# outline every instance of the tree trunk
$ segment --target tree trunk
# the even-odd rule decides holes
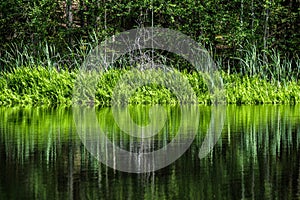
[[[79,0],[79,5],[80,19],[80,27],[83,28],[85,24],[84,17],[84,1],[83,0]]]
[[[251,29],[252,37],[254,34],[254,16],[255,18],[254,13],[254,0],[252,0],[251,3]]]
[[[267,0],[266,4],[267,4],[265,8],[265,17],[264,32],[263,41],[264,49],[265,51],[268,48],[267,41],[269,30],[269,11],[270,13],[269,7],[269,3]],[[264,50],[264,56],[263,55],[264,62],[267,62],[267,58]]]
[[[66,0],[66,11],[67,23],[67,27],[70,28],[72,27],[73,20],[72,5],[73,1],[71,0]]]
[[[66,11],[67,25],[67,29],[71,29],[72,28],[73,20],[72,5],[73,1],[71,0],[66,0]],[[71,34],[68,34],[69,37],[68,38],[69,41],[68,41],[71,46],[73,42]]]

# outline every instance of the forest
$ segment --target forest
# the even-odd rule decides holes
[[[22,104],[30,102],[37,104],[70,104],[72,89],[77,70],[91,50],[109,37],[130,29],[148,27],[162,27],[179,31],[187,35],[207,49],[215,60],[224,80],[224,86],[228,103],[247,104],[274,103],[295,103],[300,100],[298,78],[300,71],[299,51],[300,41],[300,0],[268,0],[260,1],[228,0],[178,1],[147,0],[141,1],[75,0],[8,0],[0,2],[0,14],[1,18],[0,29],[0,67],[1,71],[0,86],[1,93],[0,102],[5,105]],[[175,57],[170,57],[176,61],[171,63],[192,81],[193,88],[199,96],[199,102],[210,103],[210,97],[198,74],[194,73],[187,63]],[[173,102],[174,95],[162,91],[153,86],[146,86],[137,91],[137,96],[148,95],[144,91],[155,90],[143,103]],[[99,84],[97,99],[98,104],[109,104],[111,93],[114,83],[110,82]],[[118,70],[110,72],[103,78],[116,79],[125,71],[127,66],[117,66]],[[140,103],[138,96],[133,98],[132,102]],[[268,91],[262,93],[262,87]]]

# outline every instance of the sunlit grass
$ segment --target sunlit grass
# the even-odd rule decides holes
[[[1,56],[0,60],[2,65],[0,75],[0,105],[10,106],[17,105],[61,105],[70,106],[72,103],[72,98],[74,86],[79,69],[85,57],[90,51],[94,47],[100,44],[95,32],[88,37],[92,44],[82,40],[78,41],[75,46],[71,47],[66,46],[67,51],[63,55],[59,53],[56,47],[49,45],[45,42],[41,42],[34,46],[19,44],[11,44],[7,51]],[[217,62],[220,73],[223,79],[223,84],[224,91],[213,91],[216,93],[211,94],[208,86],[204,80],[202,74],[195,71],[181,71],[182,75],[189,83],[197,97],[200,104],[224,103],[233,104],[294,104],[300,101],[300,86],[298,79],[300,72],[300,59],[298,55],[288,56],[284,55],[274,49],[262,51],[258,49],[256,45],[249,45],[249,47],[237,49],[237,57],[229,59],[237,61],[235,67],[228,63],[228,66],[220,66],[223,64],[222,59]],[[149,84],[137,88],[134,94],[130,97],[123,92],[128,89],[128,84],[122,84],[118,91],[124,98],[119,97],[119,103],[140,104],[176,104],[186,102],[186,99],[178,99],[176,95],[168,88],[149,80]],[[118,62],[119,66],[109,66],[109,69],[101,77],[93,94],[86,95],[83,103],[106,106],[111,105],[112,97],[118,82],[125,74],[130,74],[130,63],[125,59]],[[222,95],[226,97],[225,99],[217,99]],[[185,66],[181,67],[175,67],[179,69],[185,69]],[[221,69],[227,68],[226,72]],[[168,80],[173,80],[169,76]],[[156,77],[150,77],[151,80]],[[156,78],[162,78],[158,76]]]
[[[40,67],[25,67],[21,68],[16,68],[11,71],[13,72],[2,72],[0,78],[1,82],[0,95],[0,105],[47,105],[54,104],[69,105],[71,102],[71,98],[74,80],[75,76],[75,72],[69,72],[65,70],[60,70],[60,72],[53,68],[48,69]]]
[[[294,104],[300,102],[300,87],[299,83],[295,81],[281,82],[274,82],[263,79],[256,76],[255,77],[243,76],[238,75],[234,74],[235,75],[223,75],[225,85],[226,97],[227,103],[232,104]]]
[[[22,67],[13,69],[11,72],[2,72],[0,78],[0,105],[60,105],[71,106],[73,91],[77,75],[76,70],[70,71],[62,69],[58,72],[55,68],[33,67]],[[294,104],[300,101],[300,85],[297,80],[281,81],[273,81],[255,76],[235,74],[228,74],[222,71],[224,94],[226,98],[226,103],[231,104]],[[130,104],[178,104],[179,101],[173,92],[159,84],[155,84],[155,79],[153,83],[137,88],[133,95],[125,99],[123,103],[126,102]],[[111,105],[112,96],[117,83],[124,74],[130,73],[130,71],[123,69],[121,70],[113,69],[102,74],[96,87],[93,101],[95,105],[103,105],[107,106]],[[201,75],[195,72],[190,73],[186,72],[181,72],[181,74],[189,83],[197,97],[200,104],[211,104],[213,97],[209,92],[207,85]],[[128,85],[120,84],[119,92],[126,92]],[[90,101],[89,96],[84,103]],[[120,96],[119,101],[123,100]]]

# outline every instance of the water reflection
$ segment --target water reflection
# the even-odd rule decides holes
[[[167,167],[154,172],[141,174],[130,174],[117,171],[99,163],[85,148],[76,132],[71,110],[64,108],[59,109],[33,108],[0,108],[0,199],[42,199],[46,198],[93,199],[142,199],[239,199],[244,198],[263,199],[295,199],[300,198],[300,162],[299,158],[300,126],[300,106],[233,106],[227,107],[227,115],[221,138],[208,156],[200,160],[198,154],[210,124],[211,108],[206,106],[200,106],[199,110],[201,114],[199,120],[199,130],[192,145],[184,155],[174,163]],[[98,120],[103,119],[103,129],[110,132],[108,137],[122,148],[134,152],[139,150],[137,139],[122,133],[116,123],[114,123],[111,108],[97,109]],[[171,133],[178,128],[180,121],[180,113],[176,107],[168,107],[166,112],[170,114],[169,124],[164,131],[156,136],[152,143],[152,149],[158,149],[164,146],[174,137]],[[145,107],[132,107],[133,119],[142,124],[147,124],[147,115],[143,116]]]
[[[158,170],[169,165],[179,158],[189,147],[193,141],[198,129],[199,119],[198,105],[182,105],[170,108],[172,107],[155,106],[151,107],[147,106],[117,106],[110,108],[108,114],[112,111],[113,117],[111,121],[104,121],[110,114],[103,115],[100,110],[98,120],[97,119],[97,114],[92,108],[80,107],[73,109],[79,135],[86,148],[102,163],[120,171],[134,173],[144,173]],[[148,116],[149,119],[147,124],[142,126],[140,124],[145,124],[145,118],[140,116],[141,113]],[[171,118],[178,130],[171,130]],[[121,137],[126,135],[128,139],[117,139],[115,132]],[[175,110],[181,115],[171,115],[171,110]],[[120,129],[114,132],[111,127],[117,127]],[[157,148],[159,142],[164,142],[164,145],[160,144],[160,148]],[[136,110],[130,113],[130,107]],[[129,147],[129,150],[122,149],[125,146]],[[164,137],[169,136],[166,138],[159,139],[160,135]],[[153,110],[160,110],[162,111],[154,113]],[[165,117],[161,117],[161,113],[165,113]],[[148,112],[145,108],[149,108]]]

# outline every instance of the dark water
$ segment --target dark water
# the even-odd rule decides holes
[[[200,128],[191,147],[174,163],[158,171],[139,174],[134,174],[117,171],[98,162],[86,149],[76,132],[71,109],[61,108],[52,109],[46,108],[0,108],[0,199],[300,199],[300,106],[230,106],[226,108],[226,116],[222,134],[212,151],[203,159],[198,159],[199,149],[203,141],[210,122],[211,108],[203,106],[199,108],[201,115],[199,122]],[[138,143],[125,136],[121,137],[120,129],[114,122],[110,108],[97,109],[98,118],[103,121],[111,139],[119,145],[133,147]],[[178,107],[167,107],[168,118],[167,126],[156,140],[156,148],[160,148],[170,141],[173,136],[172,132],[180,123]],[[139,124],[147,124],[147,107],[131,107],[132,118]]]

